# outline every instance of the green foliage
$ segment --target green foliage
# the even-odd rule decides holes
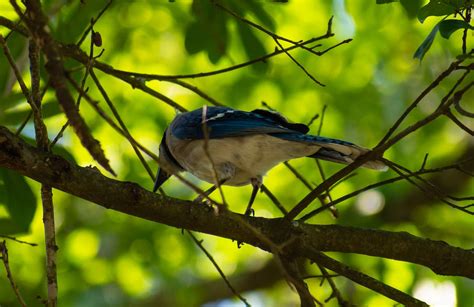
[[[0,72],[0,93],[9,93],[10,89],[8,86],[11,86],[11,80],[14,76],[6,57],[0,56]],[[27,44],[26,40],[17,33],[13,33],[10,38],[9,42],[11,46],[10,51],[14,58],[18,58],[23,51],[27,48]],[[12,100],[7,98],[7,102]]]
[[[405,9],[408,16],[412,17],[417,16],[418,20],[422,23],[429,17],[444,17],[442,21],[435,25],[429,34],[415,52],[414,57],[420,59],[421,61],[430,48],[439,30],[442,37],[448,40],[452,33],[460,29],[473,30],[473,26],[469,24],[470,20],[467,20],[468,17],[472,8],[472,3],[468,0],[431,0],[425,5],[421,7],[421,1],[400,0],[400,2]],[[398,0],[392,1],[377,0],[377,4],[380,4],[394,2],[398,2]],[[463,19],[454,19],[444,20],[451,15]]]
[[[200,52],[206,52],[210,61],[215,64],[223,57],[227,55],[227,51],[229,40],[229,28],[232,24],[236,24],[241,41],[248,59],[253,59],[265,55],[265,48],[260,40],[248,25],[244,25],[242,21],[236,20],[227,12],[220,8],[213,1],[205,1],[195,0],[192,2],[191,11],[196,20],[187,26],[185,37],[185,45],[186,49],[191,55]],[[254,15],[257,23],[272,30],[276,27],[270,15],[264,10],[259,2],[254,0],[240,2],[234,1],[222,1],[223,5],[229,7],[232,12],[240,16],[246,16],[247,13]],[[266,66],[260,65],[256,65],[257,69],[262,70]]]
[[[400,0],[400,3],[405,10],[408,17],[413,19],[417,17],[418,12],[424,1],[422,0]]]
[[[68,10],[55,16],[51,21],[53,35],[59,40],[65,43],[76,43],[89,24],[90,26],[91,18],[95,12],[100,11],[104,5],[105,1],[73,1],[68,6]],[[64,5],[58,0],[50,0],[45,6],[46,9],[55,10],[59,6]],[[70,25],[74,23],[74,27]]]
[[[36,208],[36,198],[32,190],[26,182],[25,178],[17,173],[9,170],[0,168],[0,204],[5,205],[10,216],[9,218],[0,218],[0,233],[8,235],[20,233],[24,233],[28,231],[32,222]],[[21,193],[15,193],[15,191],[21,191]]]
[[[227,17],[224,13],[220,12],[208,1],[193,1],[192,7],[192,11],[196,18],[196,22],[192,23],[188,26],[185,38],[185,42],[186,50],[191,54],[203,51],[207,52],[209,59],[212,63],[217,63],[226,52],[228,42]]]
[[[462,29],[466,29],[473,30],[474,27],[470,25],[466,22],[462,20],[453,20],[443,20],[436,25],[415,52],[414,57],[422,60],[422,59],[426,53],[430,48],[435,38],[438,31],[443,38],[448,39],[456,31]]]
[[[437,24],[432,30],[415,52],[414,57],[419,59],[422,60],[422,59],[426,53],[430,48],[439,30],[439,24]]]
[[[439,23],[439,30],[440,34],[443,38],[447,39],[456,31],[461,29],[465,29],[474,30],[474,27],[472,26],[468,23],[462,20],[444,20]]]
[[[447,0],[443,1],[436,0],[432,0],[427,4],[420,9],[418,13],[418,19],[422,24],[425,20],[425,19],[431,16],[448,16],[455,13],[461,8],[453,5],[452,1]]]
[[[0,120],[3,124],[12,126],[19,125],[26,120],[31,111],[32,110],[23,108],[19,109],[18,108],[11,110],[7,110],[10,108],[6,108],[2,110],[6,112],[0,112]],[[43,118],[47,118],[63,113],[58,104],[57,101],[50,100],[43,102],[42,111]],[[23,99],[24,102],[24,96]]]

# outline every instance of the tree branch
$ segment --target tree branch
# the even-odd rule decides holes
[[[451,246],[445,242],[419,238],[404,232],[392,232],[377,230],[370,230],[334,225],[312,225],[287,220],[283,218],[270,219],[238,215],[229,211],[223,210],[217,214],[205,206],[199,206],[192,202],[167,197],[155,194],[131,182],[122,182],[105,177],[96,168],[75,166],[59,156],[43,152],[27,144],[4,127],[0,127],[0,166],[11,169],[40,182],[97,204],[103,207],[171,226],[210,234],[249,244],[268,251],[272,248],[250,229],[242,226],[242,219],[275,244],[285,246],[285,252],[294,257],[310,258],[314,250],[353,253],[375,256],[410,262],[428,267],[436,273],[443,275],[453,275],[474,278],[474,255],[471,251]]]

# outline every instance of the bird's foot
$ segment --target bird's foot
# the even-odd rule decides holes
[[[258,178],[251,178],[251,184],[253,188],[251,196],[246,210],[245,213],[246,216],[250,216],[250,215],[254,216],[255,214],[254,209],[253,211],[252,206],[258,191],[261,187],[263,181],[261,176],[256,177]]]

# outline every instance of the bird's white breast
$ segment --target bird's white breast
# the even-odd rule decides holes
[[[175,138],[170,132],[167,138],[168,147],[173,155],[185,169],[201,179],[214,184],[214,175],[212,165],[209,160],[209,155],[217,171],[219,180],[229,177],[225,184],[234,186],[249,184],[251,178],[256,178],[265,175],[266,172],[279,163],[290,159],[307,156],[316,152],[320,147],[315,145],[289,141],[263,134],[217,139],[211,139],[207,140],[208,156],[204,148],[205,144],[205,140],[182,140]]]

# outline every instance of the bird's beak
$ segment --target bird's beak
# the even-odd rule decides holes
[[[171,175],[166,172],[160,167],[158,170],[156,178],[153,189],[153,192],[156,192],[158,189]]]

